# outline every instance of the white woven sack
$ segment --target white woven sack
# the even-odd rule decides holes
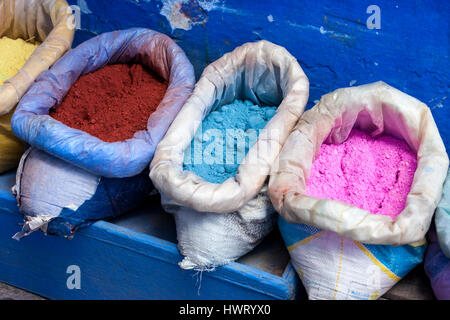
[[[397,245],[413,243],[424,239],[425,234],[429,228],[433,214],[442,195],[443,184],[448,170],[449,159],[430,110],[424,103],[380,81],[375,83],[354,87],[339,89],[323,96],[318,104],[303,114],[294,130],[287,140],[272,171],[269,187],[269,194],[276,210],[288,221],[294,223],[303,223],[323,229],[333,231],[344,237],[370,244],[388,244]],[[315,198],[306,195],[306,185],[312,164],[324,142],[338,144],[346,140],[353,127],[359,128],[373,136],[386,133],[404,140],[417,155],[418,164],[404,210],[393,220],[388,216],[376,215],[341,201]]]
[[[426,246],[424,237],[430,225],[433,213],[441,197],[443,184],[447,172],[449,161],[443,142],[428,107],[416,99],[382,82],[337,90],[323,96],[319,103],[302,115],[296,127],[287,140],[272,169],[269,185],[269,194],[273,204],[282,217],[279,221],[280,230],[290,254],[292,261],[306,289],[309,299],[375,299],[381,296],[413,268],[422,261]],[[315,198],[306,195],[306,186],[312,165],[323,143],[338,144],[346,140],[354,126],[375,136],[386,133],[405,140],[418,157],[418,164],[404,210],[393,220],[388,216],[376,215],[341,201]]]
[[[163,140],[159,144],[152,162],[150,176],[153,182],[162,194],[162,204],[166,211],[175,214],[180,252],[186,257],[180,265],[184,268],[191,268],[201,270],[209,269],[232,261],[254,248],[272,228],[274,212],[267,195],[262,189],[266,182],[272,164],[289,134],[294,127],[305,107],[308,98],[309,82],[296,59],[283,48],[267,41],[258,42],[244,44],[208,66],[204,71],[193,92],[172,124]],[[220,184],[209,183],[193,173],[183,170],[183,161],[185,153],[203,119],[212,111],[223,105],[231,103],[236,99],[249,100],[258,105],[279,106],[275,115],[268,123],[254,145],[249,151],[235,176]]]

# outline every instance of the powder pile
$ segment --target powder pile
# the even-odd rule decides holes
[[[340,200],[375,214],[390,216],[393,220],[404,209],[407,195],[410,190],[417,164],[417,157],[405,142],[391,136],[384,135],[375,139],[360,130],[353,129],[346,141],[338,145],[323,144],[315,161],[312,166],[309,179],[307,183],[307,195],[319,198],[326,198],[334,200]]]
[[[82,130],[106,142],[122,141],[133,137],[135,132],[146,129],[149,116],[154,112],[163,98],[167,88],[167,84],[154,74],[139,64],[117,64],[107,66],[92,73],[81,76],[71,88],[61,104],[49,111],[51,116],[70,127]]]
[[[3,36],[0,40],[0,85],[4,84],[5,81],[14,76],[21,69],[35,49],[40,45],[29,43],[20,38],[14,40]],[[13,135],[10,122],[15,109],[13,109],[7,114],[0,116],[0,172],[12,168],[16,165],[22,154],[24,149],[23,143]]]
[[[209,182],[219,184],[236,175],[240,164],[249,150],[255,143],[257,137],[266,124],[275,114],[277,107],[260,106],[256,105],[249,101],[243,101],[237,100],[232,103],[220,107],[206,116],[196,134],[185,154],[184,170],[191,171]],[[200,154],[200,161],[196,161],[196,154]]]
[[[35,44],[29,43],[20,38],[14,40],[3,36],[0,40],[0,86],[8,79],[14,76],[23,66],[33,52],[40,44]]]

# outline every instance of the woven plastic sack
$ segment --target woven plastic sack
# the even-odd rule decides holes
[[[430,279],[432,287],[436,297],[443,300],[450,300],[450,172],[449,170],[444,186],[443,195],[441,200],[438,205],[435,216],[435,228],[430,228],[429,236],[430,244],[426,254],[424,267],[427,275]]]
[[[0,173],[16,167],[24,150],[24,144],[13,135],[10,123],[14,108],[20,99],[39,74],[46,70],[71,47],[75,29],[73,25],[73,18],[71,10],[66,1],[62,0],[2,0],[0,4],[0,37],[6,36],[12,39],[20,38],[29,41],[41,43],[17,74],[0,85]]]
[[[296,270],[306,290],[310,300],[373,300],[378,298],[386,292],[419,263],[421,263],[427,246],[425,240],[411,245],[393,246],[389,245],[375,245],[365,244],[352,239],[343,237],[336,233],[304,224],[295,224],[289,223],[280,215],[278,223],[279,229],[291,257],[291,263]]]
[[[437,299],[442,300],[450,300],[450,259],[442,251],[438,241],[435,228],[431,228],[429,234],[429,245],[426,253],[424,267],[426,273],[430,280],[433,291]]]
[[[242,45],[211,64],[205,69],[192,94],[176,118],[158,147],[151,165],[150,177],[157,188],[161,192],[163,209],[174,214],[177,228],[178,248],[185,257],[179,265],[185,269],[208,270],[235,260],[253,249],[270,231],[274,223],[274,212],[264,188],[271,166],[282,146],[304,109],[308,98],[309,82],[296,59],[283,48],[267,41],[261,41]],[[215,184],[207,182],[192,172],[183,171],[184,152],[190,145],[195,133],[206,115],[220,106],[230,103],[237,99],[249,100],[258,105],[279,106],[275,115],[268,123],[240,166],[237,175],[220,184]]]
[[[11,121],[13,132],[20,138],[29,144],[98,176],[114,178],[130,177],[138,174],[148,167],[156,147],[191,92],[195,82],[193,67],[180,47],[166,35],[147,29],[136,28],[102,34],[83,43],[70,51],[48,71],[41,74],[20,101]],[[149,117],[146,130],[136,132],[133,137],[124,141],[111,143],[105,142],[83,131],[69,127],[47,115],[50,109],[59,105],[71,87],[80,76],[97,70],[108,64],[130,63],[131,61],[148,67],[168,82],[168,88],[157,109]]]
[[[450,172],[449,170],[444,186],[442,198],[437,208],[435,216],[435,224],[437,236],[441,249],[447,258],[450,258]]]
[[[13,193],[17,200],[19,207],[25,218],[25,223],[21,231],[13,236],[17,240],[39,229],[47,234],[72,238],[76,231],[91,224],[100,219],[112,218],[120,215],[140,205],[146,200],[148,195],[153,188],[147,170],[133,177],[123,178],[108,178],[97,176],[35,148],[29,148],[23,155],[16,174],[16,184],[13,188]]]
[[[416,99],[382,82],[378,82],[362,86],[339,89],[322,97],[319,103],[302,115],[295,129],[287,140],[273,169],[269,184],[269,194],[276,209],[284,218],[280,223],[280,230],[290,252],[293,264],[301,277],[310,299],[374,299],[379,297],[416,265],[422,261],[425,248],[425,234],[429,228],[434,211],[441,197],[442,187],[447,172],[449,160],[443,143],[428,107]],[[385,133],[404,139],[417,154],[418,164],[404,210],[393,221],[389,216],[375,215],[341,201],[322,199],[306,196],[306,184],[312,164],[323,142],[338,144],[345,141],[354,126],[375,136]]]

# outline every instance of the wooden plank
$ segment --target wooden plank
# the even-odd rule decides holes
[[[31,293],[12,286],[0,282],[0,300],[45,300],[45,298],[39,296]]]

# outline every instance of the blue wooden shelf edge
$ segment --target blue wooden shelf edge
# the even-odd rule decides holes
[[[36,232],[18,242],[10,237],[19,229],[22,218],[10,190],[14,182],[14,172],[0,176],[0,281],[10,284],[52,299],[247,299],[295,299],[298,278],[289,263],[281,276],[275,275],[241,263],[233,263],[216,269],[216,271],[199,273],[180,269],[177,263],[182,259],[174,243],[111,223],[104,221],[100,221],[77,233],[72,240],[47,235]],[[80,288],[72,288],[75,275],[70,267],[79,270]]]

